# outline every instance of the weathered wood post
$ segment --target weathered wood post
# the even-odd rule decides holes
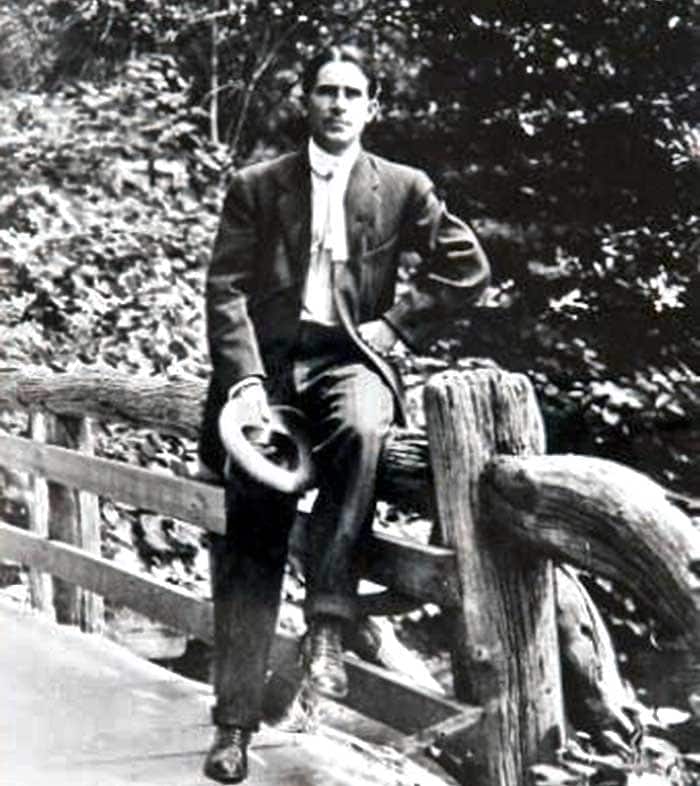
[[[581,455],[551,455],[527,458],[501,457],[489,466],[482,479],[482,500],[491,517],[507,521],[512,538],[532,550],[560,561],[574,564],[623,584],[675,632],[700,642],[700,532],[685,514],[668,501],[665,490],[649,478],[630,468],[612,461]]]
[[[544,426],[531,386],[524,376],[486,368],[462,374],[450,371],[435,376],[426,386],[425,397],[428,435],[439,523],[445,543],[456,549],[463,604],[451,621],[454,634],[453,669],[457,699],[485,707],[480,749],[467,752],[472,760],[464,782],[486,786],[521,786],[528,781],[527,768],[538,761],[551,761],[564,735],[564,716],[555,610],[553,568],[551,562],[517,548],[513,542],[504,537],[499,522],[480,519],[480,481],[485,466],[497,454],[538,454],[544,451]]]
[[[32,487],[32,500],[29,506],[29,530],[42,537],[49,538],[49,494],[47,481],[39,475],[33,475],[31,479]],[[41,612],[55,618],[52,576],[47,573],[30,568],[28,574],[30,596],[33,607]],[[48,431],[47,416],[42,412],[32,412],[30,416],[29,427],[31,438],[37,442],[45,444],[48,440]]]
[[[88,492],[80,491],[55,483],[49,483],[49,531],[52,538],[77,546],[92,553],[100,555],[99,506],[96,496]],[[100,630],[104,625],[103,601],[100,597],[71,583],[54,578],[54,603],[57,622],[78,625],[87,632]],[[59,418],[53,418],[52,442],[90,454],[94,452],[94,439],[90,422],[85,418],[63,416]]]
[[[76,544],[87,552],[101,557],[101,542],[99,497],[95,494],[81,489],[77,491],[77,515],[78,537]],[[104,599],[98,594],[83,590],[81,595],[80,624],[82,629],[87,632],[101,632],[104,627]],[[84,454],[93,456],[95,452],[95,440],[94,423],[90,418],[82,417],[79,421],[76,442],[78,449]]]

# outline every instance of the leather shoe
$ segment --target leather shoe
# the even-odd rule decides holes
[[[312,622],[307,643],[306,668],[310,686],[322,696],[336,700],[344,699],[348,693],[348,681],[343,659],[342,636],[342,623],[336,621],[326,622]]]
[[[214,742],[207,755],[204,766],[204,774],[208,777],[221,783],[228,784],[239,783],[247,777],[248,770],[247,761],[247,749],[250,739],[250,732],[239,727],[231,726],[218,726]]]

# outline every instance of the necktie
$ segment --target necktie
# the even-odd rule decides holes
[[[303,310],[303,318],[325,324],[336,324],[336,318],[332,292],[333,280],[332,272],[334,252],[333,226],[334,220],[332,204],[333,170],[313,166],[312,249],[305,290]]]
[[[333,244],[333,211],[332,207],[333,195],[333,184],[334,168],[328,167],[321,171],[320,167],[316,166],[312,167],[313,174],[317,177],[317,188],[321,191],[322,197],[319,201],[320,213],[318,224],[318,237],[315,239],[320,250],[325,251],[330,251],[332,258]]]

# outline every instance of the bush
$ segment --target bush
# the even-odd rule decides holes
[[[155,56],[126,64],[118,80],[98,91],[88,83],[77,83],[49,97],[37,94],[7,94],[0,110],[4,127],[9,129],[0,166],[6,193],[0,201],[0,257],[10,285],[1,288],[4,340],[1,351],[5,363],[39,363],[62,370],[75,359],[90,363],[100,361],[128,371],[207,374],[202,325],[202,277],[216,225],[218,205],[218,153],[203,142],[189,116],[185,86],[169,58]]]

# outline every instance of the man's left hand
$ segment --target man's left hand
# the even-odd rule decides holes
[[[364,323],[358,326],[358,332],[363,341],[374,351],[379,355],[383,355],[391,351],[399,338],[393,328],[383,320],[379,319]]]

